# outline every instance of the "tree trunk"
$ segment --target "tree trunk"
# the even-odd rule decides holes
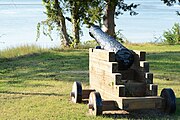
[[[79,33],[80,29],[79,25],[80,23],[79,22],[79,18],[78,14],[79,8],[77,2],[73,2],[71,5],[72,9],[71,8],[72,21],[73,29],[72,30],[74,48],[75,47],[79,44],[80,40],[80,35],[79,37],[80,31]]]
[[[60,34],[61,42],[61,46],[64,47],[69,47],[70,41],[68,37],[66,26],[65,21],[65,19],[63,15],[61,9],[60,12],[60,17],[59,15],[60,19],[59,22],[60,32],[61,36]]]
[[[75,46],[79,44],[80,40],[79,33],[79,25],[78,20],[73,18],[72,20],[73,26],[73,41],[75,45]]]
[[[63,16],[62,9],[60,8],[58,0],[55,0],[55,7],[57,10],[57,17],[58,15],[57,19],[58,17],[57,22],[58,27],[60,27],[60,35],[61,43],[61,47],[69,47],[70,41],[68,37],[68,35],[65,22],[65,17]]]
[[[116,6],[117,4],[111,0],[106,0],[107,4],[105,14],[103,18],[103,22],[106,30],[105,31],[106,33],[113,37],[115,37],[115,24],[114,17]]]

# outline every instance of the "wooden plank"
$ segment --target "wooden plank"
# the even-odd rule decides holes
[[[153,73],[147,72],[145,73],[146,83],[149,84],[153,84]]]
[[[98,92],[100,92],[101,95],[103,99],[109,100],[113,100],[116,101],[117,104],[120,109],[129,110],[133,110],[148,109],[153,109],[162,108],[162,98],[158,96],[146,97],[118,97],[114,94],[110,94],[112,93],[109,91],[104,91],[103,89],[99,89]]]
[[[146,52],[143,51],[133,50],[139,57],[140,61],[145,61],[146,59]]]
[[[90,62],[89,60],[90,66],[90,67],[93,66],[95,66],[106,71],[109,71],[109,73],[119,73],[120,70],[119,69],[118,63],[116,62],[108,62],[96,59],[90,57]]]
[[[103,100],[102,103],[103,105],[102,110],[104,111],[117,110],[119,109],[117,102],[112,100]]]
[[[120,85],[119,88],[119,97],[125,97],[126,95],[126,90],[125,85]]]
[[[99,75],[94,75],[90,78],[92,78],[90,82],[90,84],[91,88],[95,89],[95,90],[100,92],[103,96],[103,97],[106,96],[107,92],[112,100],[113,95],[114,96],[120,97],[118,96],[123,95],[122,93],[124,92],[124,90],[122,91],[119,90],[123,90],[118,88],[125,86],[123,85],[119,85],[107,84],[105,78],[101,77],[97,76]]]
[[[140,61],[140,65],[143,71],[145,72],[149,72],[149,62],[147,61]]]
[[[145,77],[144,72],[140,66],[140,62],[139,57],[138,55],[134,53],[134,62],[130,68],[131,69],[135,70],[134,71],[134,81],[139,82],[144,82],[145,81]]]
[[[142,97],[146,95],[146,84],[144,83],[133,81],[130,81],[127,83],[125,83],[126,94],[125,92],[126,96],[127,97]]]
[[[125,96],[125,86],[123,85],[118,85],[112,84],[106,81],[110,81],[111,80],[107,80],[107,78],[99,76],[98,74],[94,74],[91,78],[93,79],[90,80],[90,84],[91,88],[96,89],[96,91],[102,91],[100,90],[104,91],[99,93],[104,94],[103,96],[105,95],[104,92],[109,92],[111,95],[110,96],[116,95],[117,97],[121,97]]]
[[[125,96],[125,89],[124,84],[123,86],[122,88],[122,85],[121,86],[117,86],[118,84],[122,84],[121,77],[121,74],[119,73],[113,73],[113,74],[100,69],[96,67],[91,71],[90,72],[90,82],[91,88],[93,88],[97,90],[97,91],[101,91],[102,89],[101,95],[102,93],[104,97],[105,96],[104,92],[108,92],[112,95],[121,96]],[[122,89],[119,89],[120,88]]]
[[[147,84],[146,95],[149,96],[157,96],[158,94],[158,85],[156,84]]]
[[[97,71],[99,70],[97,69],[91,72],[90,73],[90,84],[93,84],[91,83],[99,85],[97,88],[94,89],[99,89],[99,88],[103,89],[107,89],[106,87],[104,88],[100,86],[104,86],[102,85],[107,86],[114,87],[112,86],[116,85],[114,81],[117,81],[113,79],[115,79],[115,76],[112,80],[112,77],[109,77],[108,74],[101,70]],[[126,96],[124,95],[131,96],[145,96],[146,89],[146,85],[145,82],[141,82],[127,81],[127,83],[120,82],[122,83],[120,84],[124,84],[125,86],[126,91],[122,89],[122,91],[121,89],[118,96]],[[115,89],[113,88],[108,88],[111,89]],[[123,92],[125,91],[125,95]]]
[[[131,110],[144,109],[154,109],[161,108],[162,106],[162,98],[158,96],[154,96],[150,97],[126,97],[122,98],[123,109],[127,110]]]
[[[121,79],[122,77],[120,73],[109,73],[109,72],[102,69],[100,69],[96,66],[91,66],[91,69],[89,70],[90,76],[97,75],[100,80],[102,78],[99,78],[99,76],[102,77],[106,80],[106,84],[112,84],[119,85],[124,83],[121,81]],[[91,81],[91,76],[90,79]]]
[[[90,56],[95,58],[101,60],[109,62],[115,62],[115,53],[113,51],[109,51],[100,49],[96,49],[90,48],[89,50],[89,54]]]
[[[82,92],[82,99],[89,99],[89,94],[94,91],[96,90],[94,89],[83,89]]]
[[[112,93],[108,91],[104,91],[103,89],[98,89],[98,93],[99,91],[102,97],[102,99],[108,100],[112,100],[113,102],[113,100],[117,102],[118,107],[121,109],[123,108],[122,99],[124,97],[119,97],[115,94],[112,94]]]
[[[99,91],[103,99],[112,100],[115,98],[119,97],[119,88],[117,87],[106,85],[99,84],[97,80],[96,82],[94,81],[93,81],[90,86],[91,86],[91,88],[95,89],[98,93]]]
[[[103,85],[97,84],[93,82],[91,85],[91,88],[95,89],[93,88],[95,88],[97,92],[99,92],[102,98],[102,99],[107,100],[113,100],[117,101],[118,99],[118,102],[121,98],[121,96],[120,98],[118,94],[119,90],[119,86],[118,88],[119,85],[118,85],[115,87],[110,86],[106,85]]]

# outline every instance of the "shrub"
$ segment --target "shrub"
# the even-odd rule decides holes
[[[178,44],[180,43],[180,24],[179,23],[175,23],[173,27],[169,30],[164,32],[163,35],[163,37],[166,38],[162,41],[164,42],[171,45]]]

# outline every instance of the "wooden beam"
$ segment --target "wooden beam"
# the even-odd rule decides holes
[[[119,71],[119,66],[117,62],[108,62],[101,60],[100,60],[93,58],[90,56],[90,62],[89,60],[90,66],[89,66],[91,70],[92,65],[94,67],[97,67],[104,70],[109,72],[110,73],[119,73],[120,69]]]
[[[126,90],[125,85],[121,85],[117,87],[119,87],[119,97],[125,97],[126,95]]]
[[[158,96],[153,96],[151,97],[126,97],[122,98],[122,102],[123,106],[122,104],[122,109],[129,110],[129,111],[131,110],[146,109],[155,109],[162,108],[162,98]]]
[[[140,66],[144,72],[149,72],[149,62],[147,61],[140,61]]]
[[[82,99],[89,99],[89,96],[91,92],[95,91],[95,89],[83,89],[82,92]]]
[[[96,49],[90,48],[89,51],[89,55],[93,57],[94,58],[105,61],[110,62],[115,62],[115,53],[113,51],[109,51],[100,49]]]
[[[145,61],[146,59],[146,52],[143,51],[133,50],[139,57],[140,62],[141,61]]]
[[[145,73],[146,83],[149,84],[153,84],[153,73],[147,72]]]
[[[117,98],[121,96],[125,96],[125,86],[123,85],[117,85],[109,83],[109,84],[106,82],[111,80],[105,80],[107,79],[103,77],[99,77],[99,75],[94,74],[96,75],[91,76],[90,83],[91,88],[96,90],[96,91],[100,92],[103,97],[107,98],[108,97],[106,96],[111,97],[107,99],[111,99],[110,100],[112,99],[113,101],[114,97],[112,96],[115,96]]]
[[[117,102],[112,100],[103,100],[102,103],[103,105],[102,110],[105,111],[115,110],[119,110],[119,108]]]
[[[144,97],[146,94],[146,84],[141,82],[131,81],[127,82],[129,83],[125,83],[126,94],[125,92],[126,96],[127,97]]]
[[[99,67],[94,66],[93,65],[89,71],[90,80],[91,80],[91,76],[95,76],[98,78],[95,78],[100,80],[103,79],[104,80],[106,84],[111,84],[118,85],[123,84],[122,77],[123,76],[119,73],[109,73],[109,72],[102,69],[97,68]]]
[[[146,95],[149,96],[157,96],[158,94],[158,85],[156,84],[147,84]]]

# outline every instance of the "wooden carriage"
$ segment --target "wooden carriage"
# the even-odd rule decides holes
[[[90,89],[82,89],[82,86],[80,82],[74,82],[73,87],[71,94],[72,101],[75,103],[81,103],[83,99],[90,99],[88,104],[90,113],[94,115],[102,115],[103,111],[120,110],[118,109],[130,111],[134,110],[151,109],[159,109],[167,113],[175,113],[176,107],[175,97],[174,93],[172,89],[168,88],[163,89],[160,96],[158,96],[158,85],[153,84],[153,73],[149,73],[149,64],[146,60],[146,53],[141,51],[132,51],[134,55],[134,61],[132,65],[129,69],[125,70],[121,69],[118,62],[116,62],[115,55],[114,51],[109,51],[101,49],[97,49],[89,48],[89,77]]]

